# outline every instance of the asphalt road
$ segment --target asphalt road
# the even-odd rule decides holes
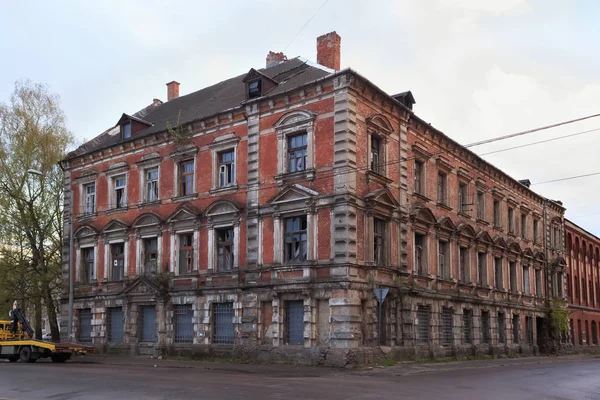
[[[50,399],[55,400],[88,399],[254,399],[423,399],[461,399],[556,399],[600,399],[600,358],[583,357],[566,359],[541,359],[528,361],[496,360],[441,364],[415,364],[361,371],[283,366],[240,366],[218,363],[206,364],[159,362],[155,368],[152,361],[133,363],[114,363],[105,359],[76,360],[62,365],[43,362],[32,364],[12,364],[0,362],[0,399]]]

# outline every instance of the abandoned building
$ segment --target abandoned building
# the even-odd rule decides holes
[[[598,339],[600,324],[600,270],[600,238],[588,232],[571,221],[566,219],[565,221],[567,256],[567,292],[569,307],[569,317],[570,335],[573,345],[591,348],[598,345]]]
[[[389,347],[397,358],[537,351],[542,343],[549,296],[565,297],[564,209],[561,203],[536,195],[525,181],[515,180],[437,130],[414,113],[412,92],[389,95],[352,69],[340,69],[341,38],[334,32],[317,38],[317,63],[270,52],[266,66],[180,97],[178,81],[167,83],[167,102],[156,100],[137,113],[114,116],[114,126],[69,154],[62,163],[64,170],[65,218],[64,279],[73,281],[73,330],[77,340],[95,345],[99,350],[122,350],[143,354],[239,350],[258,358],[294,357],[298,361],[339,364],[371,358],[379,345]],[[62,333],[68,332],[68,285],[64,285],[62,300]],[[388,288],[379,321],[375,288]]]

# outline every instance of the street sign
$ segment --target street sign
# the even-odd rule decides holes
[[[389,291],[389,288],[375,288],[374,291],[376,297],[379,303],[382,303],[387,295]]]

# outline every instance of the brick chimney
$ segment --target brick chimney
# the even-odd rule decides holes
[[[266,58],[266,68],[267,68],[271,67],[288,60],[284,53],[282,52],[276,53],[270,50]]]
[[[340,70],[341,48],[341,37],[334,31],[317,38],[317,63],[328,68],[338,71]]]
[[[179,97],[179,89],[180,83],[176,81],[172,81],[168,83],[167,84],[167,101],[170,101]]]

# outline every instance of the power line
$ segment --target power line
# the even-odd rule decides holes
[[[473,147],[498,141],[520,136],[527,134],[549,129],[552,128],[569,124],[593,118],[600,116],[600,114],[591,115],[567,121],[565,121],[542,127],[528,130],[516,133],[495,138],[488,139],[478,142],[474,143],[467,147]]]
[[[580,175],[564,178],[555,179],[536,183],[532,183],[531,185],[538,185],[563,181],[569,180],[598,175],[600,175],[600,172],[594,172],[596,173],[592,173]]]
[[[329,0],[325,0],[321,5],[316,11],[308,20],[297,33],[284,48],[282,51],[283,53],[290,46],[304,29],[319,12],[325,5]]]
[[[521,148],[535,145],[549,142],[567,138],[576,136],[593,132],[600,131],[600,127],[595,129],[589,130],[576,133],[568,135],[561,136],[545,140],[530,143],[521,145],[493,151],[488,152],[484,153],[478,154],[479,156],[483,156],[507,151]]]

